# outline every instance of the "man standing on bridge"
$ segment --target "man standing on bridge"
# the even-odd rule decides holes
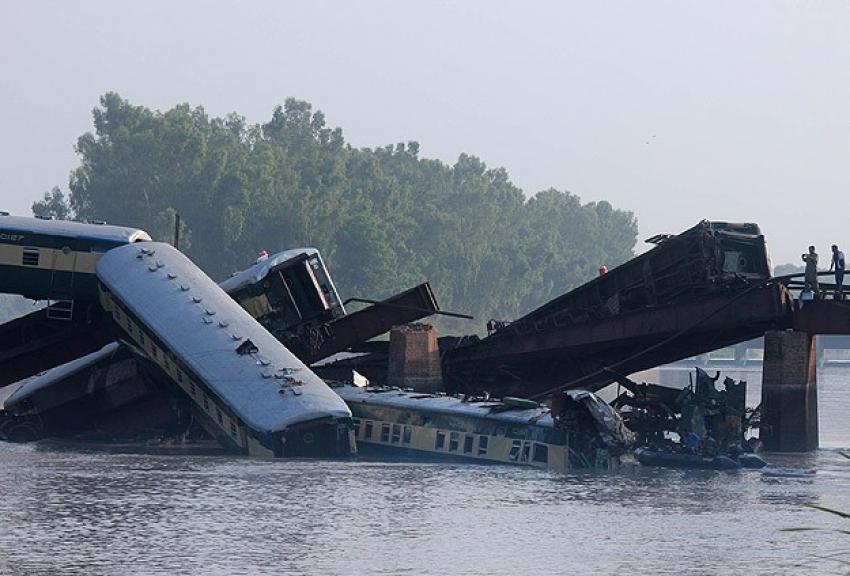
[[[831,248],[832,250],[832,258],[829,271],[834,271],[835,275],[835,282],[836,286],[835,291],[835,300],[843,299],[843,281],[845,269],[845,259],[843,251],[839,250],[838,246],[834,244]]]
[[[808,247],[808,253],[802,255],[802,260],[806,263],[804,279],[804,290],[810,290],[816,299],[818,297],[819,289],[817,272],[818,256],[813,245]]]

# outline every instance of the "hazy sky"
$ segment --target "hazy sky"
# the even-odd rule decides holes
[[[777,263],[797,260],[807,244],[816,243],[824,254],[832,242],[850,243],[850,2],[773,1],[565,2],[426,1],[338,2],[47,2],[0,0],[0,208],[26,215],[32,202],[55,184],[67,189],[68,172],[79,162],[72,148],[78,136],[91,128],[91,111],[102,92],[116,91],[136,104],[165,110],[180,102],[202,105],[214,116],[236,111],[252,122],[267,120],[274,106],[290,95],[310,101],[357,146],[376,146],[408,140],[420,141],[422,155],[453,162],[461,151],[476,154],[491,166],[504,166],[528,195],[548,187],[571,190],[586,200],[606,199],[637,214],[642,239],[657,232],[678,232],[703,218],[760,222]]]

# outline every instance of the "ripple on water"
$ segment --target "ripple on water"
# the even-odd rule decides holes
[[[5,493],[0,503],[0,574],[29,575],[81,574],[126,575],[177,574],[321,574],[512,575],[522,571],[552,574],[609,574],[614,572],[656,574],[844,574],[841,564],[818,558],[848,549],[848,536],[833,530],[850,528],[846,520],[805,507],[808,502],[850,511],[850,463],[836,448],[850,446],[844,409],[821,405],[821,431],[833,439],[832,448],[811,456],[771,456],[769,473],[636,469],[616,475],[579,474],[562,476],[532,469],[448,464],[349,462],[264,462],[238,458],[112,454],[0,444],[0,485]],[[828,375],[821,383],[836,400],[850,407],[850,393],[842,375]],[[818,532],[785,532],[793,527],[820,527]]]

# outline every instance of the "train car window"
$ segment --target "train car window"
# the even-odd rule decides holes
[[[441,432],[437,432],[435,443],[435,449],[440,450],[444,449],[445,445],[445,433]]]
[[[488,446],[488,436],[484,435],[480,435],[478,441],[478,455],[483,456],[487,454]]]
[[[401,436],[401,426],[397,424],[393,424],[392,429],[392,443],[396,444],[399,443]]]
[[[237,430],[234,422],[231,419],[230,426],[231,433],[233,436],[237,436]]]
[[[208,411],[209,409],[209,404],[208,399],[205,395],[203,398],[203,405],[205,410]]]
[[[472,453],[473,449],[473,444],[474,438],[470,435],[466,435],[464,441],[464,454],[468,454]]]
[[[546,463],[548,462],[548,446],[544,444],[536,443],[534,446],[533,462]]]
[[[198,396],[197,395],[197,390],[195,385],[194,382],[190,382],[190,387],[191,395],[194,397]]]
[[[382,423],[381,434],[381,442],[389,442],[390,430],[390,425],[386,423],[384,423],[383,425]]]
[[[523,444],[523,445],[521,457],[521,461],[526,463],[529,459],[531,446],[531,444],[527,442]]]
[[[372,438],[373,430],[373,422],[371,421],[367,421],[365,427],[364,438],[366,439],[370,439]]]
[[[406,426],[405,425],[403,432],[403,436],[402,440],[403,444],[410,444],[411,442],[412,432],[410,427]]]
[[[22,264],[26,266],[39,266],[39,249],[32,247],[25,247],[23,251],[22,260]]]
[[[216,406],[216,411],[217,417],[219,424],[223,424],[223,418],[222,413],[219,408],[220,407]]]
[[[355,437],[359,437],[360,425],[360,419],[356,418],[353,419],[354,429],[354,433]]]
[[[449,452],[457,452],[459,445],[459,438],[460,436],[458,432],[450,432]]]
[[[514,462],[518,460],[522,444],[521,440],[513,440],[513,442],[508,456],[509,460],[514,461]]]

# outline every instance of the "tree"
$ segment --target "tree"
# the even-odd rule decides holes
[[[42,200],[34,202],[32,206],[32,211],[35,216],[46,218],[51,218],[64,220],[73,219],[74,213],[69,203],[64,194],[59,187],[54,186],[51,191],[45,193]]]
[[[632,256],[637,232],[635,217],[604,201],[585,203],[569,192],[549,189],[527,199],[503,168],[491,168],[474,155],[461,154],[454,165],[419,156],[419,142],[409,141],[372,149],[350,147],[340,128],[328,126],[326,116],[306,102],[290,98],[274,109],[267,123],[250,125],[238,114],[211,119],[202,108],[181,104],[163,113],[132,104],[112,92],[103,96],[94,112],[94,130],[78,138],[79,167],[71,174],[69,200],[57,188],[34,206],[34,212],[101,220],[144,228],[159,240],[171,241],[174,213],[182,215],[181,248],[213,278],[220,279],[251,264],[260,248],[271,252],[310,245],[321,250],[343,296],[382,298],[428,278],[443,308],[473,313],[483,323],[491,317],[510,319],[593,277],[600,263],[612,267]]]

